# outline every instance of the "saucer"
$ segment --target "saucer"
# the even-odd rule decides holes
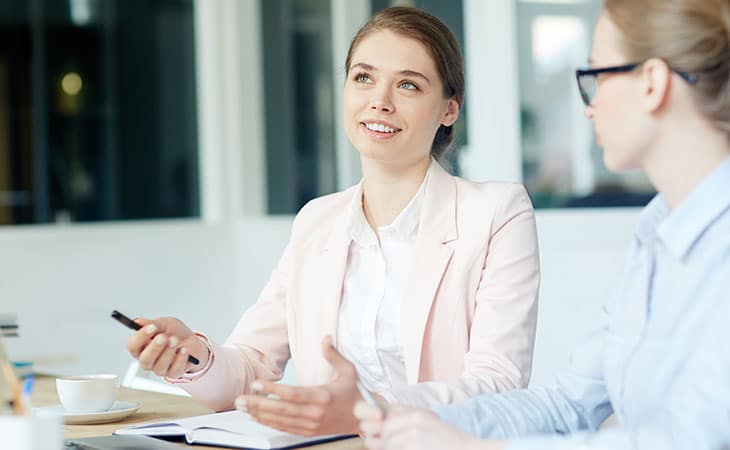
[[[82,424],[96,424],[107,423],[117,421],[127,417],[131,415],[139,409],[140,404],[135,402],[116,401],[109,410],[100,412],[80,413],[66,412],[61,404],[46,407],[34,408],[35,409],[62,415],[64,419],[64,423],[69,425]]]

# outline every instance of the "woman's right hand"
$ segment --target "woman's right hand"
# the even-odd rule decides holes
[[[381,434],[382,434],[383,424],[385,419],[382,412],[377,408],[363,401],[359,401],[354,408],[353,413],[359,421],[360,435],[365,440],[365,446],[370,450],[383,450],[384,446]]]
[[[388,410],[387,418],[376,408],[364,402],[360,402],[355,406],[354,413],[360,422],[361,435],[364,439],[366,447],[371,450],[439,450],[449,448],[458,448],[462,450],[503,450],[505,445],[504,441],[482,440],[468,435],[446,423],[431,411],[413,408],[395,407]]]
[[[133,320],[143,327],[129,337],[126,343],[127,348],[132,357],[138,360],[142,369],[153,371],[156,375],[177,378],[188,372],[198,370],[206,366],[210,356],[209,351],[197,335],[181,321],[172,317],[163,317],[152,320],[139,318]],[[199,365],[194,365],[188,361],[188,355],[192,355],[199,360]]]

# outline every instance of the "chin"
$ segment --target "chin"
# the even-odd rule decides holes
[[[395,152],[389,151],[386,149],[381,148],[381,149],[366,148],[364,149],[358,149],[361,158],[367,159],[373,161],[386,164],[400,163],[402,159],[401,155],[399,155]]]
[[[619,173],[628,170],[622,162],[614,158],[606,157],[604,153],[604,164],[609,171],[615,173]]]
[[[361,158],[376,162],[385,166],[396,167],[408,167],[419,163],[423,159],[422,155],[417,155],[412,153],[404,152],[402,148],[384,146],[370,145],[357,148]]]
[[[616,172],[620,172],[621,170],[620,166],[616,164],[616,162],[610,158],[606,157],[605,152],[604,155],[603,161],[606,168],[610,171],[615,173]]]
[[[604,164],[608,170],[614,173],[619,173],[637,170],[642,168],[635,160],[627,158],[622,158],[618,155],[612,154],[604,149],[603,158]]]

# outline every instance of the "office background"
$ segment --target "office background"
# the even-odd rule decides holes
[[[467,178],[511,180],[525,183],[536,206],[543,272],[533,383],[544,381],[568,360],[568,350],[597,323],[601,304],[612,294],[639,209],[653,194],[646,180],[637,174],[613,175],[605,171],[574,85],[573,68],[585,64],[590,48],[590,28],[600,5],[596,0],[90,0],[4,0],[0,6],[0,311],[18,312],[22,337],[9,344],[13,357],[39,360],[39,367],[60,373],[122,372],[130,361],[122,346],[127,332],[107,318],[112,309],[139,316],[175,315],[222,341],[243,311],[254,302],[286,242],[293,215],[308,199],[350,186],[359,180],[359,160],[341,128],[340,103],[344,57],[353,33],[375,11],[392,4],[413,4],[437,14],[454,30],[464,47],[468,93],[455,148],[449,159],[450,170]]]

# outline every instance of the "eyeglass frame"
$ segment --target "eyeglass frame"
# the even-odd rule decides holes
[[[641,62],[637,63],[630,63],[621,65],[587,69],[581,68],[575,70],[576,81],[578,85],[579,92],[582,100],[586,106],[591,106],[592,104],[588,98],[588,95],[585,91],[580,81],[581,77],[591,76],[597,79],[598,75],[606,73],[624,73],[632,71],[643,64],[645,62]],[[698,80],[697,75],[685,71],[679,70],[670,66],[670,69],[691,85],[697,84]]]

